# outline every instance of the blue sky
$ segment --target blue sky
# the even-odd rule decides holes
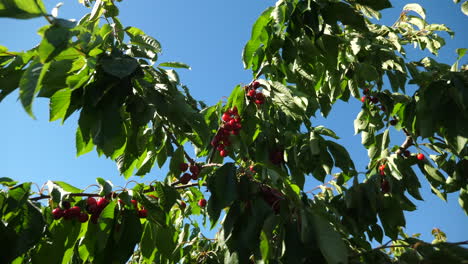
[[[243,69],[241,58],[241,52],[245,42],[249,39],[251,26],[262,11],[268,6],[273,5],[275,1],[269,0],[254,1],[250,0],[226,1],[213,0],[195,1],[174,0],[170,1],[148,0],[135,1],[125,0],[120,3],[121,20],[124,25],[138,27],[161,42],[164,49],[159,61],[180,61],[189,64],[193,70],[179,70],[182,82],[188,86],[195,98],[203,100],[208,104],[213,104],[230,94],[231,88],[240,83],[248,83],[252,78],[250,72]],[[124,186],[125,181],[119,174],[114,162],[103,157],[98,158],[95,152],[76,158],[74,145],[77,115],[72,116],[63,126],[58,122],[48,123],[48,102],[43,99],[37,99],[32,108],[38,120],[32,120],[22,108],[17,99],[19,94],[13,93],[0,103],[0,145],[3,151],[0,152],[0,177],[10,177],[20,181],[34,181],[40,186],[49,179],[65,181],[82,188],[95,182],[96,176],[111,180],[116,185]],[[456,195],[450,195],[448,204],[431,194],[426,185],[422,192],[425,203],[416,202],[419,210],[407,214],[407,230],[408,234],[423,233],[422,239],[431,241],[430,230],[437,226],[446,232],[450,241],[466,240],[468,236],[467,217],[459,207]],[[468,32],[464,26],[468,25],[468,17],[462,14],[459,6],[448,0],[413,1],[420,3],[427,9],[427,19],[429,23],[444,23],[456,32],[454,40],[447,37],[447,44],[437,60],[450,64],[456,59],[455,48],[467,47],[468,39]],[[339,142],[347,147],[355,161],[358,170],[363,171],[367,161],[367,152],[360,144],[360,136],[354,136],[353,122],[362,105],[354,99],[349,103],[338,103],[327,120],[320,118],[313,120],[314,125],[324,125],[336,131],[341,138]],[[48,23],[43,19],[21,20],[5,19],[1,18],[0,23],[3,32],[0,36],[0,44],[15,50],[29,49],[40,41],[39,36],[35,33],[39,27]],[[87,11],[75,1],[67,1],[60,9],[59,17],[78,19]],[[393,1],[394,8],[384,11],[381,23],[391,25],[398,17],[400,11],[407,1]],[[133,180],[148,182],[165,175],[166,171],[159,171],[156,166],[148,176],[142,179],[133,176]],[[407,46],[408,58],[415,59],[431,55],[427,52],[419,52]],[[392,131],[392,144],[401,144],[403,138],[398,131]],[[308,181],[306,190],[311,189],[317,185],[314,181]],[[48,5],[48,11],[54,6]]]

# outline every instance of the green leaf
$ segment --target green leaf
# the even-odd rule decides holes
[[[161,46],[159,42],[155,39],[154,38],[147,35],[141,30],[137,28],[133,27],[127,27],[125,31],[130,37],[131,43],[137,45],[143,49],[149,50],[153,52],[154,53],[160,53],[161,51]]]
[[[320,249],[320,250],[327,261],[327,263],[334,264],[344,264],[348,263],[348,257],[347,248],[343,240],[338,232],[333,227],[329,222],[320,215],[309,209],[307,213],[311,214],[313,221],[313,228],[316,235],[316,240]]]
[[[175,231],[172,226],[168,227],[158,226],[160,225],[154,225],[155,230],[154,237],[155,244],[157,248],[161,253],[163,255],[168,258],[170,258],[175,248],[174,237],[174,231]]]
[[[138,216],[134,210],[125,210],[122,215],[122,221],[115,225],[113,232],[113,242],[110,249],[111,253],[111,258],[117,263],[126,263],[133,253],[134,253],[135,247],[140,240],[142,233],[142,228],[140,220]]]
[[[52,121],[51,122],[56,120],[65,118],[66,113],[68,108],[70,104],[71,95],[72,91],[71,90],[66,88],[56,92],[51,98],[50,101],[50,114],[49,121]]]
[[[227,109],[231,109],[235,106],[237,107],[238,111],[239,114],[242,115],[245,105],[245,93],[243,88],[239,85],[237,85],[232,91],[230,96],[229,97],[227,105],[226,103],[226,107]]]
[[[392,7],[390,1],[386,0],[357,0],[356,2],[360,4],[365,5],[370,7],[374,10],[379,11],[383,9],[390,8]]]
[[[468,215],[468,188],[462,188],[460,191],[459,198],[458,200],[460,205],[463,209],[466,215]]]
[[[36,118],[32,112],[32,103],[38,91],[38,81],[43,65],[35,59],[27,69],[22,76],[20,80],[19,86],[20,90],[19,96],[22,104],[27,113],[33,118]]]
[[[57,25],[53,25],[44,32],[44,36],[38,48],[39,57],[42,63],[45,63],[53,59],[54,57],[67,48],[69,39],[72,37],[71,32],[69,28],[64,27]]]
[[[180,173],[180,164],[185,162],[184,153],[184,148],[180,146],[177,149],[173,154],[173,155],[170,161],[170,165],[169,167],[170,171],[175,177],[179,177]]]
[[[163,62],[158,65],[158,67],[166,67],[179,68],[183,68],[191,70],[191,67],[188,65],[184,63],[178,62]]]
[[[243,57],[244,67],[247,69],[251,67],[254,53],[256,52],[261,42],[260,37],[268,24],[271,20],[271,13],[274,8],[270,7],[263,11],[262,13],[258,18],[254,24],[252,28],[251,37],[249,41],[246,44],[243,50],[242,57]]]
[[[468,1],[466,1],[462,3],[461,8],[462,12],[466,15],[468,16]]]
[[[1,177],[0,180],[0,184],[4,186],[11,187],[17,184],[18,182],[11,179],[12,178],[5,177]]]
[[[93,150],[94,146],[94,145],[91,138],[89,136],[87,141],[86,141],[79,126],[78,127],[76,133],[76,152],[77,157],[84,154],[89,152]]]
[[[412,4],[408,4],[403,7],[403,11],[413,11],[417,13],[419,15],[425,20],[426,18],[426,13],[424,8],[420,5],[416,3],[410,3]]]
[[[41,0],[2,0],[0,3],[0,17],[7,17],[21,19],[27,19],[45,15],[46,13],[44,5]]]
[[[100,62],[105,72],[111,75],[122,79],[130,75],[139,67],[139,63],[133,58],[128,56],[117,56],[107,56],[100,60]]]
[[[226,207],[230,205],[237,197],[237,189],[236,187],[237,183],[235,174],[236,172],[236,168],[234,163],[227,163],[223,165],[223,166],[216,170],[214,174],[208,178],[207,182],[211,195],[208,204],[208,214],[210,215],[211,227],[212,229],[215,225],[220,215],[221,210]]]
[[[102,178],[97,178],[96,181],[99,184],[100,188],[100,196],[104,196],[110,194],[112,191],[113,186],[111,182],[109,181],[107,181]]]

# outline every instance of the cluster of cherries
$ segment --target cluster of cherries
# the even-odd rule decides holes
[[[224,112],[221,118],[223,123],[221,124],[220,128],[214,138],[211,142],[211,145],[216,148],[219,153],[221,157],[226,157],[229,153],[226,147],[230,146],[231,143],[229,137],[231,135],[238,135],[242,127],[241,123],[241,119],[238,113],[238,109],[234,106],[233,108],[228,110]]]
[[[247,96],[258,105],[260,105],[264,104],[265,100],[265,97],[263,93],[256,90],[260,87],[260,83],[258,81],[254,81],[249,85],[245,87],[246,93],[247,91]]]
[[[109,203],[108,199],[104,197],[101,197],[97,199],[90,197],[86,200],[86,207],[84,212],[81,207],[77,206],[71,207],[70,202],[66,201],[61,201],[61,207],[53,208],[52,214],[55,220],[59,220],[63,217],[65,220],[69,220],[76,219],[82,223],[86,222],[90,219],[91,223],[97,224],[99,216],[104,209]],[[131,200],[131,202],[137,211],[139,218],[147,218],[147,210],[143,208],[138,210],[138,202],[135,200]],[[119,203],[123,204],[123,201],[119,200]],[[149,195],[155,198],[157,198],[152,195]],[[91,215],[91,218],[88,216]]]
[[[383,177],[382,177],[381,181],[381,185],[380,185],[382,193],[384,193],[385,194],[390,192],[390,184],[388,180]],[[385,172],[386,164],[381,164],[378,169],[380,174],[380,175],[385,176]]]
[[[180,178],[180,183],[185,184],[187,184],[191,179],[196,180],[197,180],[199,175],[200,169],[198,165],[196,164],[191,164],[189,167],[189,164],[185,163],[181,163],[179,166],[181,172],[185,172]],[[186,172],[188,169],[191,173]]]

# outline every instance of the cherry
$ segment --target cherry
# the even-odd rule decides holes
[[[256,91],[252,89],[253,90],[249,90],[247,94],[249,97],[255,97],[256,95]]]
[[[385,172],[384,171],[386,167],[386,164],[381,164],[383,165],[380,165],[378,169],[379,169],[380,175],[385,175]]]
[[[253,83],[252,81],[252,86],[254,89],[258,89],[256,88],[260,87],[260,83],[258,81],[254,81]]]
[[[370,99],[373,104],[375,104],[379,102],[379,101],[377,97],[371,97]]]
[[[146,218],[147,216],[147,211],[146,209],[142,209],[138,211],[138,214],[139,218]]]
[[[64,210],[63,210],[59,208],[56,208],[52,210],[52,213],[55,220],[57,220],[61,218],[64,214]]]
[[[191,177],[191,179],[196,180],[198,179],[198,174],[192,174]]]
[[[92,214],[90,220],[93,224],[97,224],[98,223],[99,215],[100,214]]]
[[[219,152],[219,153],[221,157],[224,157],[228,156],[228,151],[224,149]]]
[[[69,201],[61,201],[60,203],[60,207],[64,209],[68,209],[72,206],[71,205]]]
[[[390,186],[389,182],[385,179],[383,179],[381,183],[381,191],[385,194],[389,192],[390,190]]]
[[[80,212],[81,212],[81,208],[77,206],[75,206],[71,207],[70,209],[68,209],[71,215],[74,216],[79,216]]]
[[[251,165],[249,168],[250,171],[254,173],[256,173],[255,168],[254,170],[254,165]]]
[[[99,207],[98,208],[97,203],[93,203],[95,204],[88,204],[86,207],[86,211],[90,213],[91,214],[95,213],[97,212]],[[122,202],[120,199],[119,202]]]
[[[403,155],[406,157],[410,157],[411,156],[411,152],[408,150],[404,150]]]
[[[363,92],[364,95],[368,95],[370,91],[369,88],[365,88]]]
[[[425,159],[425,155],[421,153],[417,154],[417,159],[420,160],[424,160]]]
[[[87,221],[88,221],[89,217],[88,214],[84,213],[80,213],[78,217],[79,222],[83,223]]]
[[[184,173],[180,179],[180,182],[183,184],[187,184],[190,180],[192,177],[193,176],[189,173]]]
[[[89,197],[87,200],[87,205],[96,205],[97,203],[96,199],[92,197]]]
[[[222,120],[226,122],[230,121],[232,119],[230,114],[226,113],[225,112],[222,116]]]
[[[182,211],[183,210],[186,208],[186,203],[183,201],[181,201],[179,205]]]
[[[205,207],[207,203],[206,199],[202,199],[204,198],[200,199],[198,202],[198,205],[203,208],[204,207]]]
[[[131,202],[135,208],[138,208],[138,202],[136,200],[132,199]]]
[[[223,144],[219,144],[217,147],[218,152],[219,151],[224,150],[224,145]]]
[[[393,120],[390,120],[389,124],[390,122],[390,125],[394,126],[399,122],[395,119],[391,119]]]
[[[107,198],[101,197],[97,200],[97,206],[102,209],[103,208],[109,203],[109,200],[105,199]]]
[[[190,169],[189,169],[192,174],[196,174],[198,175],[200,170],[198,166],[199,165],[193,164],[191,166],[190,164]]]
[[[257,99],[256,101],[255,99],[255,104],[260,105],[264,104],[264,99]]]
[[[181,163],[179,166],[180,171],[184,172],[188,169],[189,165],[186,163]]]
[[[362,96],[360,100],[362,100],[360,101],[364,103],[367,99],[367,96]]]

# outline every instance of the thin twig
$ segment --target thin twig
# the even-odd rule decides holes
[[[199,183],[197,182],[195,183],[194,183],[183,185],[173,187],[176,189],[183,189],[192,187],[199,186]],[[205,186],[208,184],[204,183],[201,185]]]

